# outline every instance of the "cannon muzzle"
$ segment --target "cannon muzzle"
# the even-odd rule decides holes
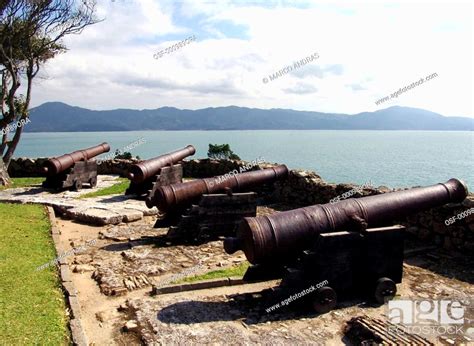
[[[132,182],[136,183],[140,183],[149,178],[157,174],[160,170],[162,168],[168,165],[171,165],[178,162],[182,160],[188,156],[194,155],[196,150],[192,145],[189,145],[184,148],[141,162],[137,164],[132,165],[129,172],[127,176]]]
[[[238,191],[244,191],[249,188],[261,185],[265,183],[271,183],[279,179],[285,178],[289,172],[285,165],[280,165],[274,167],[261,170],[230,174],[211,178],[199,179],[191,181],[163,186],[157,188],[153,197],[146,200],[146,203],[149,208],[156,206],[162,211],[166,212],[177,206],[186,205],[195,201],[200,198],[203,194],[209,194],[223,192],[227,189]]]
[[[355,230],[379,226],[390,221],[418,212],[449,203],[463,201],[468,194],[467,186],[461,181],[456,179],[450,179],[448,182],[426,187],[422,187],[365,197],[348,199],[331,204],[316,205],[265,216],[244,218],[239,226],[236,237],[225,239],[224,246],[226,252],[230,254],[238,250],[243,250],[249,262],[255,264],[290,258],[313,244],[319,234],[347,230]]]
[[[60,173],[73,166],[76,162],[89,160],[94,157],[106,152],[110,151],[110,146],[105,142],[96,146],[81,150],[78,150],[71,153],[47,160],[43,165],[42,169],[45,174],[50,175],[54,175]]]

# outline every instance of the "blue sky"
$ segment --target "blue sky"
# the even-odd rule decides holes
[[[140,109],[167,106],[193,109],[232,105],[261,108],[280,108],[352,114],[365,111],[371,111],[395,105],[423,108],[449,116],[473,116],[473,51],[472,2],[389,2],[257,1],[202,1],[98,0],[97,15],[105,21],[85,29],[82,34],[68,37],[65,42],[70,50],[47,63],[34,87],[33,106],[50,101],[61,101],[72,105],[95,109],[131,108]],[[438,77],[379,105],[376,101],[432,73],[437,73]],[[318,58],[267,83],[262,82],[281,69],[318,52]],[[152,58],[154,54],[193,35],[197,39],[159,59]]]

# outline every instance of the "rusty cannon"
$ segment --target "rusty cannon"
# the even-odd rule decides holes
[[[270,168],[240,173],[236,169],[231,173],[211,178],[200,179],[178,184],[159,187],[155,192],[154,198],[147,199],[147,207],[157,206],[164,214],[164,218],[158,220],[154,227],[170,227],[167,235],[170,240],[184,239],[191,241],[204,242],[224,236],[235,235],[235,231],[241,220],[245,217],[257,216],[258,192],[262,189],[272,189],[269,184],[286,177],[288,173],[287,166],[281,165]],[[258,187],[257,191],[251,190]]]
[[[93,158],[110,150],[110,144],[104,143],[85,149],[79,150],[57,157],[49,159],[43,163],[42,171],[47,177],[43,183],[43,187],[60,189],[72,187],[75,190],[80,190],[83,183],[89,183],[91,187],[95,187],[97,183],[97,163]]]
[[[141,196],[145,194],[151,198],[154,194],[155,190],[159,186],[182,182],[183,170],[181,164],[178,164],[185,158],[195,154],[196,150],[193,145],[188,145],[188,146],[160,156],[140,162],[131,166],[127,176],[130,180],[130,185],[125,193]]]
[[[273,275],[283,277],[281,287],[290,287],[297,288],[322,282],[328,282],[325,286],[317,289],[311,296],[313,308],[319,312],[326,312],[335,307],[338,295],[347,296],[363,292],[371,292],[377,302],[382,303],[396,294],[396,284],[401,282],[403,269],[404,227],[399,225],[387,226],[394,220],[399,220],[411,214],[447,204],[464,201],[468,193],[467,187],[461,180],[451,179],[445,183],[370,196],[343,200],[338,202],[312,206],[278,213],[267,216],[245,218],[240,224],[235,237],[227,237],[224,242],[225,251],[230,254],[242,249],[247,258],[254,266],[249,268],[246,274],[246,280],[258,280]]]
[[[238,174],[230,174],[211,178],[197,179],[192,181],[164,186],[157,188],[153,197],[146,200],[146,204],[150,208],[157,206],[159,210],[166,212],[189,205],[194,202],[198,201],[204,194],[213,194],[230,190],[241,191],[245,191],[251,188],[267,183],[272,183],[287,176],[288,170],[285,165],[280,165],[275,167],[259,170],[246,172]]]
[[[189,145],[184,148],[176,150],[172,152],[147,160],[131,166],[130,170],[128,174],[128,178],[135,183],[140,183],[147,179],[156,175],[163,167],[170,166],[177,163],[187,157],[195,154],[196,151],[193,145]]]

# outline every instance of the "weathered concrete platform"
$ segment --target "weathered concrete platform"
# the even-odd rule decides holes
[[[158,211],[155,207],[150,209],[146,206],[144,201],[136,200],[124,195],[114,195],[83,199],[77,198],[82,195],[117,184],[117,180],[118,176],[112,175],[99,175],[97,187],[92,189],[86,187],[77,192],[73,191],[67,191],[57,192],[43,188],[39,185],[25,188],[17,188],[0,191],[0,201],[4,202],[19,203],[32,203],[48,205],[54,208],[56,212],[63,214],[79,222],[88,224],[97,225],[118,224],[122,222],[131,222],[139,220],[146,216],[158,215]]]

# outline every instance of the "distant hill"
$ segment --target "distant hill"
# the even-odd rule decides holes
[[[365,112],[353,115],[289,110],[290,109],[261,109],[231,106],[193,110],[183,110],[171,107],[166,107],[150,110],[143,110],[121,109],[102,111],[96,111],[72,106],[58,102],[48,102],[30,110],[31,121],[25,128],[25,132],[67,132],[90,131],[122,131],[145,130],[235,130],[320,129],[332,129],[349,130],[353,129],[386,130],[474,130],[474,119],[459,117],[445,117],[439,114],[420,109],[396,106],[372,112]]]

